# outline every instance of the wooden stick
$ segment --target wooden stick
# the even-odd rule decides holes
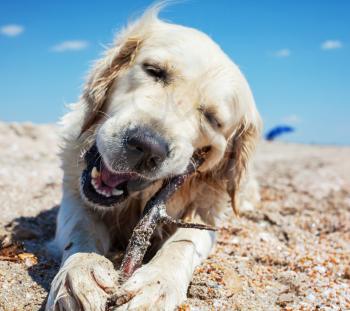
[[[166,204],[169,199],[183,184],[188,177],[193,174],[196,170],[204,161],[205,152],[202,150],[196,152],[192,158],[192,160],[184,174],[176,176],[166,181],[159,191],[154,195],[146,205],[144,211],[144,215],[134,229],[121,265],[122,280],[125,280],[130,277],[133,273],[142,263],[142,261],[147,250],[150,245],[150,240],[153,233],[157,226],[162,223],[167,224],[174,224],[179,227],[188,228],[194,228],[204,230],[216,230],[215,228],[202,224],[196,224],[183,222],[172,218],[166,213]]]

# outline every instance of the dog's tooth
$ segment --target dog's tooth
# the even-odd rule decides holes
[[[96,192],[103,196],[107,197],[111,197],[112,195],[113,194],[105,190],[100,189],[98,184],[96,180],[95,180],[93,175],[97,173],[97,178],[100,174],[95,167],[94,167],[91,173],[91,175],[93,178],[91,179],[91,183],[94,188]],[[96,170],[96,172],[93,171]]]
[[[94,179],[91,179],[91,183],[95,190],[97,189],[96,183]]]
[[[104,195],[103,190],[99,189],[99,188],[95,180],[93,180],[92,178],[91,183],[93,186],[96,192],[102,195]]]
[[[98,171],[96,167],[92,167],[94,168],[92,169],[91,174],[92,178],[96,178],[99,177],[100,173]]]
[[[125,192],[123,190],[117,189],[113,189],[112,193],[114,196],[118,196],[123,194]]]
[[[99,189],[97,184],[95,180],[93,179],[92,178],[91,182],[94,188],[98,193],[99,191]]]
[[[106,197],[110,197],[111,195],[111,194],[104,190],[100,189],[96,189],[97,192],[102,195]]]

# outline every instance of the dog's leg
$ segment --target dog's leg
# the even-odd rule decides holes
[[[200,264],[208,255],[213,245],[215,238],[215,234],[206,230],[188,229],[181,228],[166,242],[151,261],[137,270],[134,275],[121,287],[128,293],[136,296],[126,304],[116,310],[172,310],[186,298],[187,289],[193,273],[196,266]]]
[[[57,228],[55,241],[62,254],[62,262],[60,270],[52,282],[51,288],[46,307],[46,310],[104,310],[108,292],[114,288],[118,276],[111,262],[103,256],[108,251],[109,245],[109,236],[104,224],[83,207],[81,202],[73,197],[65,194],[58,215]]]

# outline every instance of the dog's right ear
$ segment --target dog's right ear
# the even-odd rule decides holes
[[[168,1],[161,1],[156,3],[146,10],[142,16],[134,22],[129,25],[122,31],[118,34],[115,42],[112,48],[108,49],[103,58],[96,63],[89,77],[83,92],[82,99],[85,103],[86,108],[84,121],[82,126],[80,135],[92,126],[104,113],[103,109],[112,86],[118,80],[118,76],[132,64],[139,50],[141,45],[144,40],[152,30],[157,28],[157,23],[159,22],[158,15],[161,9],[167,5]]]
[[[130,37],[109,50],[101,60],[97,61],[91,74],[89,77],[83,92],[82,98],[86,105],[85,119],[82,126],[80,135],[92,126],[103,114],[103,110],[111,88],[113,84],[117,79],[121,72],[128,68],[133,62],[141,43],[141,39],[134,37]]]

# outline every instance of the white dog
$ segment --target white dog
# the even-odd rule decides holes
[[[106,255],[115,249],[125,249],[134,227],[140,218],[145,204],[167,178],[184,172],[195,150],[206,146],[210,150],[205,162],[200,166],[198,174],[188,180],[166,205],[168,214],[176,218],[216,225],[231,200],[232,207],[236,210],[243,177],[260,131],[261,122],[249,86],[238,68],[208,36],[194,29],[164,22],[157,17],[160,6],[155,6],[120,33],[114,43],[94,66],[80,100],[63,119],[64,143],[62,154],[64,175],[63,198],[58,216],[55,242],[62,255],[62,265],[52,284],[47,303],[47,310],[104,310],[108,293],[115,291],[135,294],[133,298],[117,310],[172,310],[186,298],[186,292],[194,270],[208,255],[216,238],[207,230],[177,229],[167,226],[160,227],[152,239],[152,246],[148,254],[151,260],[136,271],[126,283],[118,286],[118,272]]]

